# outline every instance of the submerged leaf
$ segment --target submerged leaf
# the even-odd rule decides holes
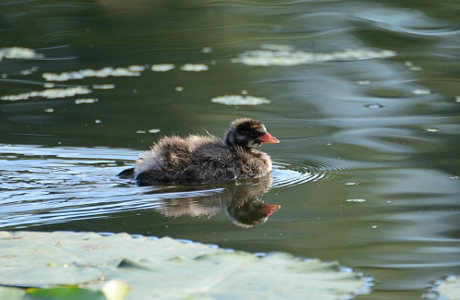
[[[54,287],[45,289],[41,289],[33,288],[27,290],[26,299],[29,300],[83,300],[107,300],[103,293],[100,291],[95,291],[74,286],[64,286],[60,287]]]

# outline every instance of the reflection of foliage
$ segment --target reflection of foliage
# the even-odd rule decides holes
[[[245,252],[231,252],[197,243],[181,243],[169,238],[154,239],[145,237],[134,238],[126,234],[118,234],[103,236],[93,233],[0,232],[0,257],[9,257],[0,261],[0,284],[4,286],[25,287],[46,287],[65,284],[74,286],[59,287],[46,290],[25,290],[38,296],[45,296],[49,299],[57,299],[47,296],[60,294],[78,295],[83,297],[58,298],[61,300],[88,299],[102,299],[100,289],[107,297],[104,281],[116,278],[128,284],[131,288],[125,299],[179,299],[190,298],[223,299],[245,299],[249,298],[262,299],[334,299],[348,297],[368,289],[370,284],[352,272],[341,272],[336,262],[324,263],[318,260],[302,260],[283,253],[274,253],[261,257]],[[24,290],[13,288],[0,287],[0,298],[12,300],[23,299]],[[122,291],[126,292],[126,287],[122,285]]]

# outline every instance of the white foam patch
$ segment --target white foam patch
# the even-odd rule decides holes
[[[96,98],[83,98],[79,99],[75,99],[74,103],[77,104],[90,104],[98,102],[98,99]]]
[[[230,95],[227,95],[218,97],[212,99],[211,102],[216,103],[218,103],[228,105],[259,105],[267,103],[271,103],[271,101],[264,98],[261,98],[252,96]]]
[[[76,95],[87,94],[91,93],[91,90],[85,87],[77,86],[78,87],[60,88],[52,89],[48,89],[40,91],[35,91],[13,95],[8,95],[0,97],[0,100],[11,101],[26,100],[30,98],[41,97],[51,99],[71,97]]]
[[[427,89],[416,89],[411,92],[415,95],[427,95],[431,93],[431,91]]]
[[[43,73],[42,76],[45,80],[50,81],[61,81],[76,80],[83,79],[89,77],[98,77],[100,78],[112,76],[113,77],[136,77],[141,75],[142,66],[134,65],[127,68],[119,67],[115,68],[111,67],[105,67],[99,70],[86,69],[75,71],[64,72],[59,74],[57,73]]]
[[[354,199],[346,199],[346,203],[347,202],[363,203],[366,202],[366,199],[361,199],[358,198]]]
[[[145,70],[145,66],[139,65],[130,65],[132,66],[128,66],[128,70],[134,72],[141,72]]]
[[[4,48],[0,48],[0,60],[1,62],[2,58],[13,59],[40,59],[44,57],[43,54],[38,54],[35,50],[27,48],[19,47],[8,47]]]
[[[151,66],[151,70],[155,72],[166,72],[171,70],[175,68],[175,65],[173,64],[156,64]]]
[[[94,89],[104,89],[102,90],[109,89],[113,89],[115,88],[115,84],[95,84],[91,87]]]
[[[207,65],[203,64],[186,64],[182,66],[181,66],[180,70],[184,71],[195,72],[206,71],[210,68]]]
[[[391,57],[396,55],[396,52],[389,50],[382,50],[378,51],[374,50],[347,50],[328,53],[318,53],[312,52],[296,51],[290,46],[275,45],[276,47],[265,45],[262,50],[247,51],[241,54],[236,58],[232,59],[232,62],[255,66],[270,66],[274,65],[283,66],[289,66],[341,60],[361,60],[381,58]]]

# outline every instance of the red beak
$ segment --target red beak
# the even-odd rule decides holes
[[[263,143],[279,143],[279,140],[268,133],[266,133],[263,135],[258,137],[259,140]]]
[[[282,206],[278,205],[270,205],[264,204],[262,208],[259,211],[266,215],[267,216],[269,216],[276,211]]]

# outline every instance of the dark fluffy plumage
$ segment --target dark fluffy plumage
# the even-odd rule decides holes
[[[264,143],[278,143],[277,139],[268,134],[263,124],[254,120],[244,118],[233,121],[225,137],[225,141],[212,135],[206,136],[192,135],[184,139],[176,136],[161,138],[157,144],[153,145],[151,150],[142,154],[137,161],[135,169],[127,169],[118,175],[124,178],[131,176],[135,177],[137,184],[141,185],[166,184],[192,184],[211,183],[240,178],[255,178],[267,175],[271,172],[272,167],[271,158],[266,154],[253,148]]]

